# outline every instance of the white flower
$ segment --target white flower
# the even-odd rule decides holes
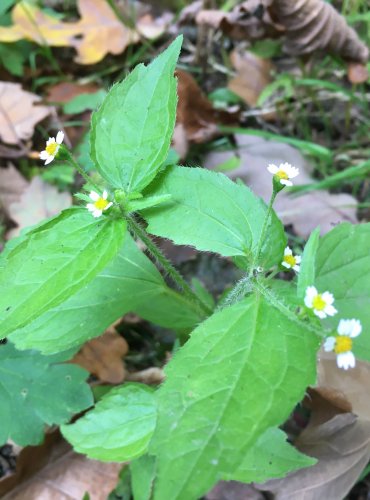
[[[324,343],[324,351],[334,351],[337,356],[337,364],[339,368],[343,368],[345,370],[355,367],[355,357],[351,350],[353,342],[352,339],[358,336],[362,330],[362,326],[360,321],[355,319],[346,319],[348,320],[341,319],[337,329],[338,336],[331,336],[326,339]]]
[[[86,205],[86,208],[92,213],[94,217],[99,217],[102,215],[103,211],[107,210],[113,203],[108,201],[107,199],[108,195],[107,191],[104,190],[104,191],[101,197],[98,193],[94,191],[90,192],[89,196],[94,202],[95,203],[90,203]]]
[[[41,160],[45,160],[45,165],[46,165],[53,161],[56,156],[61,145],[64,139],[64,134],[61,130],[57,134],[56,138],[52,137],[48,139],[45,150],[41,152],[39,156]]]
[[[333,306],[334,298],[332,294],[327,291],[321,294],[318,293],[317,289],[313,286],[307,287],[304,302],[307,307],[313,309],[314,314],[320,318],[323,319],[329,316],[333,316],[338,312]]]
[[[295,178],[299,173],[299,169],[293,166],[288,163],[283,163],[279,165],[279,167],[273,164],[269,164],[268,171],[278,178],[280,182],[280,184],[288,186],[292,186],[293,184],[290,179]]]
[[[298,273],[300,270],[301,256],[296,255],[296,256],[293,255],[292,250],[288,247],[286,247],[284,251],[284,255],[283,260],[281,264],[288,269],[292,269],[296,271]]]

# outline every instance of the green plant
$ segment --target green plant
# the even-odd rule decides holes
[[[39,441],[43,424],[62,424],[62,432],[76,450],[99,460],[131,461],[131,477],[134,499],[198,499],[220,479],[260,482],[316,463],[287,444],[285,433],[279,429],[316,377],[316,354],[321,344],[337,353],[338,365],[347,368],[353,365],[352,338],[365,329],[354,345],[354,354],[370,361],[369,314],[365,304],[370,291],[369,225],[340,224],[323,238],[314,230],[300,259],[287,248],[283,226],[273,210],[274,200],[299,172],[288,164],[268,166],[273,179],[271,200],[268,206],[241,183],[234,183],[221,173],[173,165],[168,156],[176,115],[176,81],[173,75],[181,44],[180,37],[147,67],[139,65],[124,81],[114,85],[91,120],[91,157],[105,184],[93,187],[89,195],[77,195],[89,205],[68,209],[9,242],[0,259],[0,315],[1,337],[9,340],[0,348],[1,440],[11,438],[23,445]],[[156,390],[141,384],[125,384],[112,389],[87,413],[68,425],[69,417],[91,406],[93,400],[82,369],[59,363],[70,358],[85,341],[96,336],[128,310],[177,332],[180,345],[166,369],[166,382]],[[209,294],[199,286],[192,288],[155,244],[150,235],[160,236],[205,251],[231,257],[244,274],[240,281],[214,306]],[[42,157],[48,162],[56,158],[75,166],[91,186],[92,181],[63,144],[61,133],[49,140]],[[152,261],[140,251],[133,239],[140,239],[166,276],[166,282]],[[277,279],[278,270],[301,271],[290,281]],[[45,405],[45,397],[54,394]]]

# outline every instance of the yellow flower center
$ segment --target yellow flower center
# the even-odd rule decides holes
[[[284,261],[285,262],[292,267],[294,267],[296,264],[296,257],[295,257],[292,255],[285,255],[283,259]]]
[[[46,151],[49,155],[53,156],[55,155],[57,150],[59,146],[56,142],[53,142],[46,146]]]
[[[337,336],[335,345],[334,350],[336,354],[339,354],[351,351],[352,347],[352,340],[350,337],[346,336]]]
[[[288,174],[284,171],[283,170],[279,170],[276,174],[279,179],[281,179],[288,180],[289,178]]]
[[[320,294],[319,294],[313,298],[313,308],[319,311],[320,311],[324,310],[327,305],[327,304]]]
[[[95,205],[96,209],[101,210],[103,211],[107,206],[109,203],[108,201],[103,198],[99,198],[95,203],[94,201],[94,207]]]

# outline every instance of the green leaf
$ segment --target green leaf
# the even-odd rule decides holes
[[[140,211],[147,208],[153,207],[168,201],[171,199],[171,195],[166,194],[161,196],[151,196],[140,199],[134,200],[130,200],[127,205],[127,211],[130,212]]]
[[[12,74],[16,76],[23,76],[24,70],[24,65],[25,57],[22,53],[20,49],[12,45],[0,43],[0,58],[1,62],[8,71]]]
[[[98,402],[94,408],[73,424],[61,426],[61,431],[64,436],[72,445],[77,452],[82,453],[93,459],[110,462],[115,461],[119,462],[133,459],[145,453],[149,442],[154,430],[156,421],[156,408],[154,390],[146,385],[131,383],[112,389]]]
[[[320,233],[320,228],[316,228],[311,234],[305,246],[300,267],[300,270],[298,274],[297,287],[297,294],[299,298],[303,298],[305,295],[306,288],[313,285],[315,282],[315,267],[316,255],[319,243]]]
[[[267,208],[263,201],[257,197],[245,186],[238,185],[222,174],[198,168],[170,167],[152,184],[147,194],[152,195],[172,194],[171,202],[156,208],[143,211],[143,215],[148,222],[148,232],[173,240],[176,244],[193,245],[199,250],[216,252],[224,256],[245,256],[251,261],[258,244]],[[273,213],[261,255],[259,264],[269,267],[281,261],[286,241],[283,227],[277,216]]]
[[[130,463],[132,490],[134,500],[150,500],[153,483],[155,477],[156,467],[156,462],[155,457],[146,454],[134,460]]]
[[[53,307],[58,305],[85,285],[99,273],[114,256],[121,244],[127,226],[123,220],[112,220],[107,217],[96,219],[85,209],[76,209],[72,208],[64,211],[57,217],[28,232],[26,236],[20,238],[10,251],[6,252],[0,262],[0,316],[1,338],[30,322]]]
[[[75,414],[94,404],[91,391],[85,380],[88,374],[84,369],[72,364],[55,364],[56,357],[45,357],[34,351],[19,352],[9,342],[5,345],[0,345],[0,444],[4,443],[10,438],[20,445],[35,445],[42,441],[44,434],[44,426],[67,422]]]
[[[303,396],[307,386],[315,382],[316,353],[319,346],[318,337],[289,310],[280,305],[276,306],[259,294],[253,294],[248,298],[211,316],[194,331],[185,346],[177,352],[166,368],[167,379],[158,394],[158,423],[149,449],[150,453],[157,456],[158,478],[155,487],[154,500],[161,500],[166,498],[191,500],[196,499],[209,490],[220,477],[233,473],[260,436],[271,427],[279,425],[286,419],[296,404]],[[217,384],[214,375],[217,369]]]
[[[254,482],[262,483],[269,479],[285,477],[290,472],[314,465],[318,460],[302,454],[286,441],[287,437],[284,432],[277,428],[270,428],[261,435],[254,446],[249,449],[236,471],[226,476],[224,479],[229,480],[234,480],[247,483]]]
[[[370,362],[370,255],[369,251],[370,245],[370,224],[351,225],[350,223],[343,223],[336,227],[322,238],[321,238],[316,261],[316,280],[315,285],[320,292],[327,290],[334,294],[335,300],[334,306],[338,309],[338,314],[333,318],[325,320],[332,328],[337,328],[340,319],[350,319],[355,318],[361,321],[363,328],[362,334],[353,341],[353,350],[356,356]]]
[[[63,351],[80,345],[92,338],[102,334],[107,327],[127,312],[133,311],[148,320],[168,328],[179,329],[194,327],[200,320],[197,309],[186,301],[182,295],[169,288],[152,262],[142,253],[129,235],[127,235],[119,252],[103,271],[74,295],[61,304],[48,311],[29,324],[12,333],[10,337],[19,349],[35,348],[46,354]]]
[[[113,86],[100,108],[92,117],[91,144],[91,155],[100,174],[115,188],[123,188],[126,192],[140,191],[152,181],[167,156],[175,122],[177,98],[174,72],[182,42],[181,35],[160,55],[147,68],[140,63],[124,81]]]

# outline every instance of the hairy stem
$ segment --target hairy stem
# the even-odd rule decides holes
[[[208,315],[213,311],[205,304],[191,288],[189,285],[177,270],[152,240],[143,227],[130,215],[126,215],[129,227],[133,234],[141,240],[146,246],[151,255],[156,259],[163,269],[170,277],[180,290],[182,290],[185,296],[198,306],[200,310]]]

